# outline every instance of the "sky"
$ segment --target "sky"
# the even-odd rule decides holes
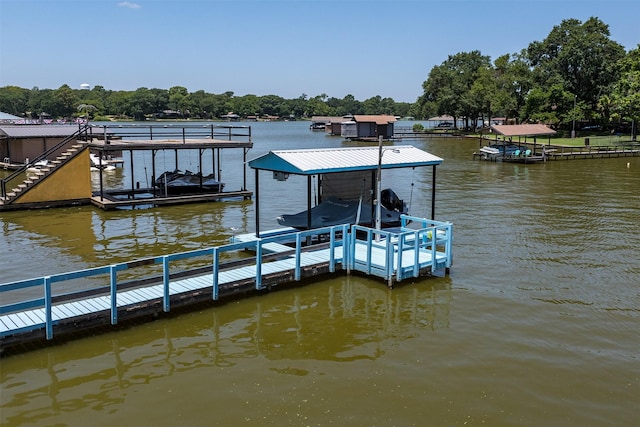
[[[0,0],[0,86],[18,86],[24,88],[56,89],[65,84],[78,89],[84,84],[115,90],[133,91],[141,87],[167,89],[176,86],[218,94],[230,91],[237,95],[276,95],[287,99],[325,95],[341,99],[350,94],[360,101],[377,96],[393,98],[396,102],[414,102],[422,93],[422,85],[432,68],[443,63],[449,55],[477,50],[494,60],[500,56],[519,52],[534,41],[543,41],[555,25],[572,18],[583,21],[595,16],[608,25],[613,40],[630,50],[640,44],[640,0],[486,0],[295,0]]]

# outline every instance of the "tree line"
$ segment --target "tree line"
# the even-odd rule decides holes
[[[528,122],[545,123],[561,130],[591,126],[607,128],[629,125],[640,118],[640,45],[628,52],[619,44],[611,39],[608,25],[593,16],[585,22],[570,18],[555,26],[544,40],[532,42],[519,53],[503,55],[494,60],[477,50],[450,55],[445,61],[431,69],[422,85],[423,92],[414,103],[396,102],[391,98],[373,97],[360,102],[350,94],[341,99],[322,94],[312,97],[303,94],[293,100],[274,95],[259,96],[253,95],[236,96],[233,92],[214,94],[200,90],[192,92],[180,86],[163,89],[142,87],[132,91],[113,91],[97,85],[90,89],[74,89],[65,84],[57,89],[28,89],[12,86],[0,87],[0,111],[28,118],[38,118],[43,112],[53,117],[71,118],[88,114],[93,120],[109,118],[143,120],[158,118],[218,119],[232,111],[241,118],[267,116],[294,119],[316,116],[343,116],[349,114],[382,114],[423,119],[436,115],[447,115],[466,120],[467,128],[474,128],[495,117],[504,117],[520,123]]]
[[[118,91],[108,90],[101,86],[95,86],[91,89],[74,89],[65,84],[57,89],[26,89],[14,86],[0,87],[0,111],[27,118],[38,118],[43,112],[52,117],[69,118],[83,116],[87,114],[94,120],[111,118],[141,120],[164,118],[181,119],[197,119],[216,120],[231,112],[242,118],[251,117],[278,117],[284,119],[296,119],[315,116],[343,116],[349,114],[384,114],[404,116],[408,114],[412,104],[396,102],[392,99],[376,96],[360,102],[352,95],[348,95],[341,99],[330,97],[324,94],[309,98],[305,93],[293,100],[274,95],[259,96],[253,95],[235,96],[233,92],[226,92],[222,94],[212,94],[201,90],[190,93],[185,87],[175,86],[168,89],[149,89],[144,87],[131,91]]]
[[[608,26],[597,18],[593,17],[584,22],[574,19],[563,20],[560,25],[555,26],[543,41],[535,41],[517,54],[506,54],[493,61],[479,51],[464,52],[449,56],[441,65],[433,67],[423,85],[424,92],[417,100],[414,110],[420,111],[417,116],[436,113],[467,119],[467,126],[473,127],[477,118],[504,117],[520,123],[544,123],[559,129],[571,130],[583,127],[602,128],[628,127],[640,118],[640,45],[628,52],[619,44],[611,39]]]

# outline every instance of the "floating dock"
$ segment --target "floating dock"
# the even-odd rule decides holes
[[[401,227],[394,231],[372,229],[367,227],[343,225],[305,231],[265,233],[266,237],[236,237],[232,243],[221,246],[173,254],[2,284],[0,288],[0,355],[23,349],[26,344],[44,344],[80,336],[132,321],[151,320],[180,307],[197,307],[204,303],[214,304],[219,301],[242,294],[266,292],[276,286],[288,285],[330,274],[365,274],[383,279],[390,288],[404,280],[430,275],[439,270],[448,273],[452,263],[452,224],[403,215]],[[77,292],[58,293],[56,287],[69,287],[69,281],[79,288]],[[256,255],[247,258],[248,251]]]
[[[531,155],[521,155],[517,156],[509,155],[504,156],[500,155],[491,156],[485,152],[481,151],[473,153],[473,158],[476,159],[492,161],[500,161],[514,163],[537,163],[549,161],[612,158],[640,156],[640,144],[636,143],[620,144],[612,146],[583,146],[574,147],[552,146],[530,143],[521,143],[522,147],[531,149]]]

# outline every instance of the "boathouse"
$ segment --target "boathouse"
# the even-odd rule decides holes
[[[376,141],[381,137],[386,140],[391,139],[394,133],[394,124],[397,120],[395,116],[387,115],[354,115],[351,121],[345,121],[341,123],[341,137],[353,140],[367,140]]]
[[[22,124],[2,124],[0,127],[0,158],[8,165],[24,164],[35,158],[54,147],[63,140],[79,131],[79,125],[39,124],[32,125]],[[60,153],[59,152],[50,154],[54,157]]]
[[[228,198],[251,198],[252,192],[247,190],[246,179],[246,155],[252,146],[250,126],[223,126],[210,124],[204,125],[160,126],[120,125],[66,126],[54,125],[53,128],[74,129],[69,135],[59,137],[60,141],[43,151],[42,143],[48,146],[50,138],[44,138],[33,158],[19,166],[11,175],[0,179],[0,210],[43,208],[91,203],[103,209],[129,208],[135,206],[152,206],[212,201]],[[179,154],[190,150],[198,153],[198,173],[188,175],[189,184],[185,193],[184,188],[160,188],[156,179],[166,172],[177,172]],[[243,174],[241,183],[227,186],[222,185],[212,186],[203,184],[205,178],[207,183],[221,178],[220,152],[224,149],[243,149]],[[117,183],[114,188],[108,188],[104,173],[112,158],[128,153],[130,172],[129,189]],[[133,152],[146,152],[151,156],[151,180],[145,175],[144,181],[136,177]],[[161,151],[174,152],[175,168],[170,171],[157,169],[156,156]],[[91,167],[98,169],[99,189],[92,193]],[[211,166],[203,164],[203,154],[210,150]],[[89,151],[96,154],[96,165],[91,164]],[[208,169],[213,172],[203,177],[202,171]]]
[[[342,124],[346,122],[352,121],[353,115],[349,115],[347,116],[334,116],[326,117],[327,121],[325,127],[326,133],[332,136],[341,136]]]

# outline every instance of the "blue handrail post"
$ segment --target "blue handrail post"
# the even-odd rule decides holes
[[[419,272],[420,264],[419,266],[420,244],[420,233],[421,232],[417,231],[414,234],[414,266],[413,273],[414,277],[418,277],[419,276]]]
[[[213,269],[212,273],[213,277],[212,290],[212,296],[213,300],[218,300],[219,296],[219,278],[218,274],[219,270],[219,249],[215,246],[212,253],[213,261]]]
[[[437,265],[436,259],[437,253],[436,241],[437,235],[437,229],[434,225],[430,230],[431,230],[431,239],[430,237],[431,246],[432,262],[431,271],[435,273]]]
[[[111,322],[112,326],[117,324],[117,315],[118,317],[117,310],[117,270],[116,265],[110,265],[110,282],[111,304]]]
[[[332,273],[336,272],[335,271],[335,243],[336,245],[335,238],[335,227],[332,227],[330,231],[330,238],[329,259],[329,271]]]
[[[449,223],[447,226],[446,231],[446,238],[447,236],[446,243],[445,247],[446,249],[445,251],[446,255],[446,268],[450,268],[452,264],[452,259],[453,255],[452,250],[453,224]]]
[[[404,277],[402,266],[403,260],[404,249],[405,241],[405,234],[403,234],[399,237],[398,241],[397,260],[398,267],[396,276],[398,281],[401,281]]]
[[[169,260],[168,256],[162,256],[163,270],[163,308],[164,312],[170,312],[170,289],[169,285],[170,281],[169,264]]]
[[[366,260],[367,268],[366,273],[370,275],[372,271],[372,248],[373,238],[372,231],[371,229],[367,229],[367,255]]]
[[[296,232],[296,239],[295,260],[295,264],[294,279],[299,282],[301,275],[301,253],[302,237],[302,233],[298,232],[297,234]]]
[[[392,245],[393,245],[390,233],[387,233],[385,238],[386,240],[385,250],[386,254],[385,279],[388,283],[389,287],[393,286],[392,285],[392,279],[394,266]]]
[[[44,281],[45,307],[46,335],[46,339],[50,341],[53,337],[52,311],[52,302],[51,279],[50,275],[49,276],[44,277]]]
[[[262,268],[262,254],[263,250],[262,245],[262,239],[258,239],[256,247],[256,278],[255,282],[256,290],[262,290],[262,276],[261,272]]]
[[[347,270],[347,272],[350,272],[349,261],[350,263],[350,242],[351,240],[349,230],[349,225],[347,224],[342,226],[342,268]]]

